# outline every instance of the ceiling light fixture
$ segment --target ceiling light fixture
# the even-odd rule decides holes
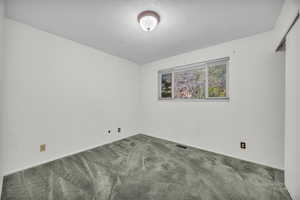
[[[155,29],[158,24],[159,24],[160,20],[160,16],[155,12],[150,10],[147,10],[140,13],[137,18],[138,22],[143,30],[147,32],[149,32]]]

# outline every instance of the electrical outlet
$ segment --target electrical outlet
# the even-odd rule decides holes
[[[45,152],[46,150],[46,144],[41,144],[40,147],[40,152]]]
[[[118,128],[117,131],[119,133],[121,133],[121,128]]]
[[[242,149],[246,149],[246,142],[241,142],[240,145],[241,150]]]
[[[110,134],[111,132],[111,130],[108,130],[107,133]]]

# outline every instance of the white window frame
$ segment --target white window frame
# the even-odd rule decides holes
[[[187,65],[179,66],[163,70],[158,71],[158,100],[161,101],[229,101],[229,63],[230,59],[229,57],[225,57],[225,58],[216,59],[203,62],[200,62]],[[174,83],[175,82],[174,77],[174,73],[182,71],[197,69],[201,69],[199,68],[205,68],[206,83],[205,84],[205,98],[203,99],[190,99],[186,98],[186,99],[175,98],[174,94],[175,90]],[[226,97],[209,97],[208,94],[208,69],[210,66],[214,66],[217,64],[226,64]],[[161,95],[161,78],[163,74],[168,74],[166,73],[171,73],[172,75],[172,97],[170,98],[162,98]]]

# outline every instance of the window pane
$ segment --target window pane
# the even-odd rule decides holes
[[[226,64],[219,64],[221,65],[210,66],[208,69],[208,96],[211,97],[227,97],[226,90]]]
[[[161,98],[172,98],[172,73],[165,73],[167,74],[162,74],[161,77]]]
[[[205,70],[206,69],[202,68],[201,69],[185,70],[187,71],[178,72],[174,73],[174,78],[175,94],[175,98],[180,99],[204,99],[205,97]]]

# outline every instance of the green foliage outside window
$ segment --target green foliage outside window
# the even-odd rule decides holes
[[[210,66],[208,69],[208,96],[211,97],[226,97],[226,65],[217,65],[215,66]]]
[[[165,71],[159,72],[160,82],[159,81],[160,93],[160,99],[190,99],[194,100],[211,99],[228,99],[228,82],[227,77],[228,69],[227,67],[229,58],[225,58],[212,61],[192,64],[187,66],[170,69]]]

